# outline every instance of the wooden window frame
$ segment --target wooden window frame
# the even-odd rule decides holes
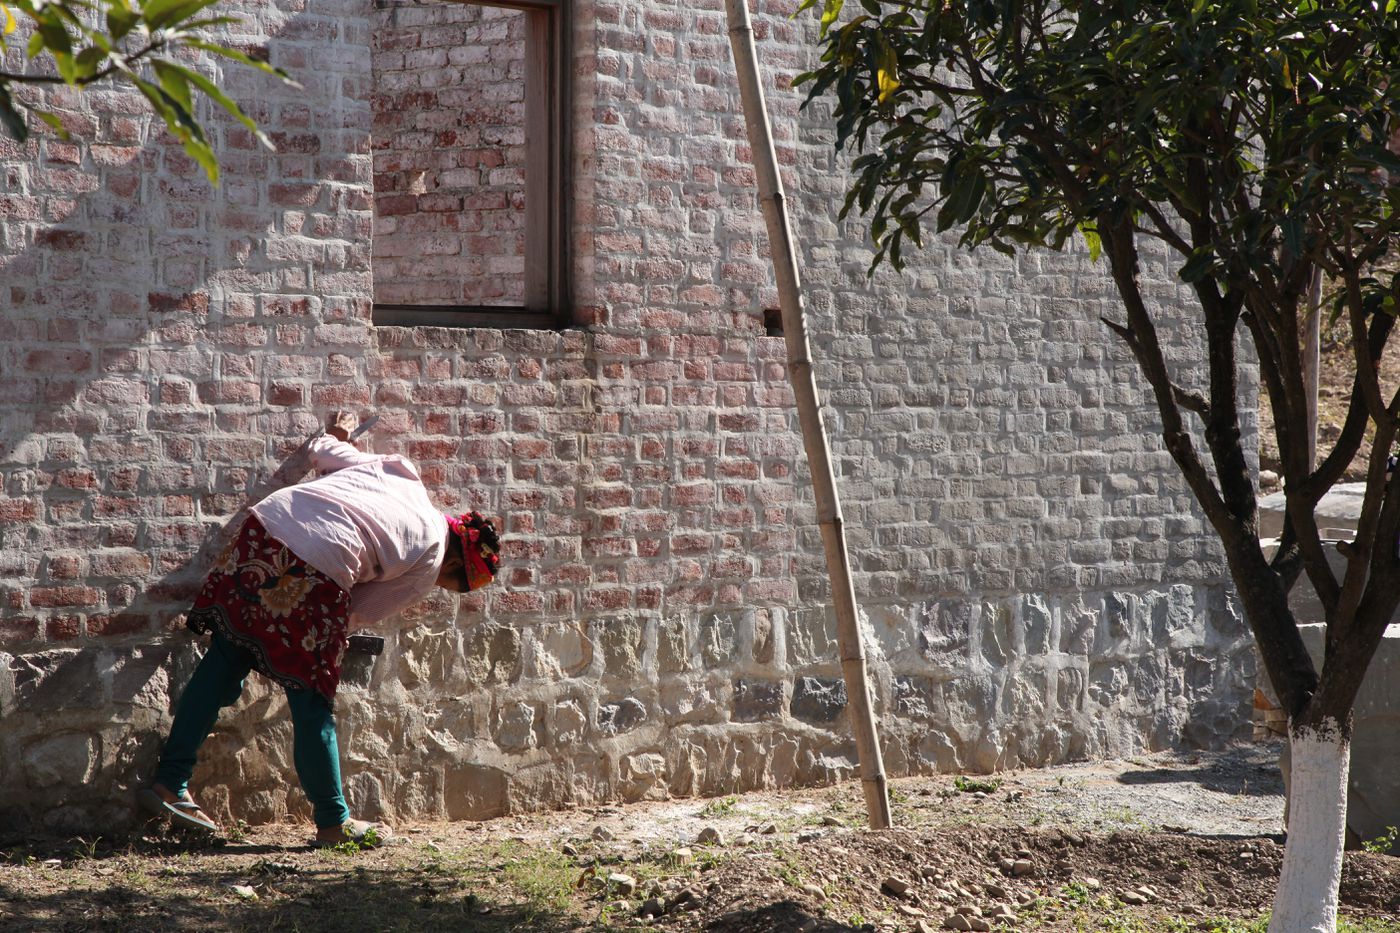
[[[383,326],[423,326],[557,329],[573,324],[569,283],[570,195],[570,108],[571,30],[569,0],[444,0],[472,5],[517,10],[526,14],[525,63],[525,277],[523,306],[504,306],[374,303],[372,323]]]

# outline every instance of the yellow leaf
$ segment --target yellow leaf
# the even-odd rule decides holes
[[[883,104],[899,88],[900,84],[897,75],[898,59],[894,51],[881,34],[878,52],[876,77],[879,90],[878,101]]]
[[[6,4],[0,3],[0,13],[3,13],[4,19],[3,30],[0,30],[0,34],[7,35],[12,33],[16,30],[17,26],[16,20]]]
[[[877,70],[877,79],[879,90],[878,102],[885,103],[892,94],[899,88],[900,84],[893,68],[889,69],[882,67]]]

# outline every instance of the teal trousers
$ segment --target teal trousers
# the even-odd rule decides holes
[[[179,699],[171,731],[162,753],[156,780],[177,795],[186,789],[195,765],[198,751],[212,729],[221,708],[235,704],[255,660],[247,650],[228,641],[215,630],[210,646]],[[343,796],[334,713],[330,702],[313,690],[285,689],[294,729],[294,761],[300,782],[313,808],[317,828],[337,827],[351,817]]]

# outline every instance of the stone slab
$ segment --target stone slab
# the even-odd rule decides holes
[[[1318,504],[1314,513],[1324,538],[1348,540],[1354,539],[1365,491],[1365,483],[1336,484]],[[1277,538],[1281,536],[1286,505],[1284,492],[1280,491],[1261,498],[1259,504],[1260,538]]]

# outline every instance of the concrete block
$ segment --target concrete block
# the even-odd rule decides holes
[[[1388,627],[1367,671],[1354,705],[1347,821],[1348,830],[1358,841],[1369,841],[1385,835],[1390,826],[1400,826],[1400,699],[1400,623]],[[1316,665],[1321,665],[1325,639],[1325,626],[1320,624],[1300,625],[1300,632]]]

